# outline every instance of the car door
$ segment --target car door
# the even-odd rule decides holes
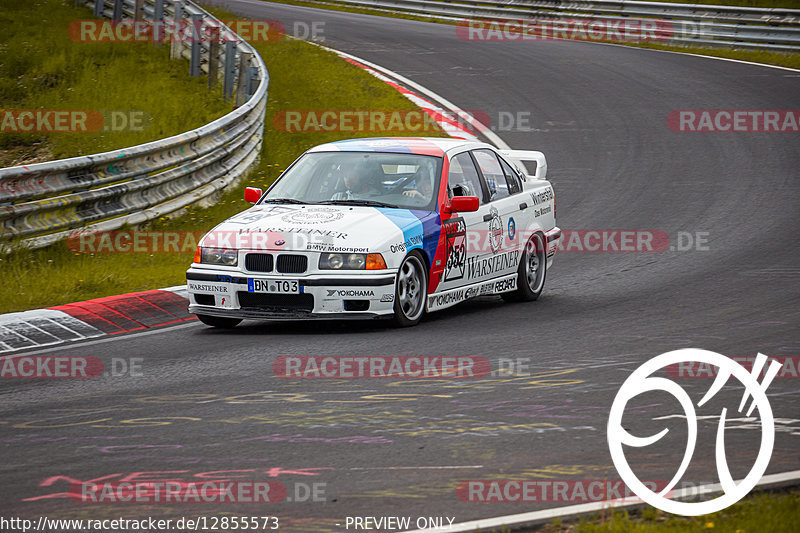
[[[478,281],[468,275],[467,266],[478,262],[483,254],[481,236],[485,234],[484,228],[486,224],[484,218],[489,212],[486,202],[487,196],[473,158],[467,150],[450,157],[447,187],[449,196],[477,196],[479,200],[479,209],[474,212],[457,213],[442,223],[446,247],[446,262],[439,289],[446,290],[464,286]]]
[[[526,214],[521,209],[521,184],[507,173],[513,170],[503,168],[504,161],[491,149],[476,149],[471,152],[479,171],[482,185],[486,189],[488,200],[482,218],[483,225],[482,240],[483,255],[479,263],[467,264],[467,274],[469,278],[480,280],[490,279],[517,272],[521,250],[517,228],[527,228]]]

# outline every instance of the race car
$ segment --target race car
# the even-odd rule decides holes
[[[501,151],[486,143],[444,138],[370,138],[331,142],[307,150],[266,190],[246,187],[245,200],[256,205],[218,225],[201,239],[192,265],[186,273],[191,311],[206,325],[231,329],[244,319],[292,320],[309,318],[330,319],[392,318],[398,326],[415,326],[425,313],[443,309],[477,296],[500,295],[507,300],[536,300],[541,293],[562,232],[555,224],[555,198],[551,184],[546,179],[546,158],[540,151]],[[523,161],[535,163],[535,169],[530,175]]]

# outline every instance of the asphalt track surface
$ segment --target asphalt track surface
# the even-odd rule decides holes
[[[667,128],[666,115],[680,109],[800,110],[800,73],[713,59],[578,42],[482,43],[461,41],[451,26],[237,0],[224,3],[239,15],[263,19],[324,21],[325,44],[387,67],[425,86],[460,106],[497,116],[498,111],[531,112],[533,131],[497,131],[512,148],[543,150],[556,193],[558,225],[566,229],[664,230],[674,241],[681,231],[707,238],[706,247],[650,253],[561,253],[548,273],[544,296],[535,303],[505,304],[498,298],[482,298],[433,315],[413,329],[393,329],[380,323],[245,323],[232,332],[216,331],[195,323],[37,353],[100,356],[108,365],[113,358],[141,358],[141,375],[87,380],[3,381],[0,408],[3,457],[0,505],[3,516],[96,518],[218,515],[279,516],[282,531],[343,531],[346,516],[450,516],[457,522],[572,504],[576,501],[476,504],[457,499],[457,482],[472,479],[583,480],[618,478],[609,454],[605,430],[610,406],[620,385],[639,364],[666,351],[693,346],[733,356],[800,355],[799,183],[800,149],[796,133],[676,133]],[[70,478],[82,481],[103,477],[141,479],[201,480],[211,470],[224,479],[281,481],[292,495],[297,483],[324,483],[324,502],[285,502],[272,504],[89,504],[65,498]],[[273,376],[272,361],[286,355],[471,355],[527,362],[520,375],[462,381],[344,380],[287,380]],[[685,421],[653,418],[683,412],[673,397],[653,393],[626,413],[626,427],[641,437],[669,427],[672,433],[652,449],[630,455],[643,479],[670,480],[684,451]],[[800,469],[800,379],[775,379],[767,392],[777,421],[775,447],[767,474]],[[698,483],[718,480],[713,451],[718,414],[723,406],[735,418],[741,391],[733,388],[702,410],[698,448],[687,478]],[[749,470],[761,439],[758,420],[730,422],[725,445],[734,479],[742,478]],[[712,380],[687,378],[680,383],[697,401]]]

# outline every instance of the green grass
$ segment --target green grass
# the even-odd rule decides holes
[[[169,44],[157,48],[148,43],[85,43],[71,40],[68,33],[70,22],[94,18],[91,9],[74,6],[73,0],[4,0],[0,13],[0,109],[23,109],[84,110],[134,112],[149,118],[138,131],[14,133],[0,133],[0,167],[29,162],[85,155],[140,144],[177,134],[201,126],[233,110],[231,103],[223,100],[221,90],[208,91],[206,78],[190,78],[187,61],[169,61]]]
[[[612,43],[623,45],[720,57],[800,69],[800,53],[787,53],[753,50],[667,45],[652,43]],[[313,7],[337,11],[341,11],[415,20],[450,25],[454,25],[458,22],[450,22],[435,18],[418,15],[398,13],[392,13],[378,9],[348,7],[330,4],[326,5],[314,1],[294,0],[262,0],[268,2]],[[739,2],[725,5],[757,5],[757,7],[792,7],[800,9],[800,0],[737,0]],[[717,2],[709,1],[700,3],[713,4]]]
[[[650,506],[637,511],[614,510],[608,511],[602,519],[599,515],[588,516],[579,520],[562,522],[558,520],[534,530],[540,533],[638,533],[677,533],[702,531],[708,533],[783,533],[796,530],[800,517],[800,488],[786,491],[762,492],[752,493],[739,502],[728,508],[716,513],[695,517],[683,517],[664,513]]]
[[[270,72],[269,97],[260,163],[246,180],[227,191],[215,205],[207,209],[192,207],[183,210],[180,217],[155,221],[146,227],[146,231],[189,231],[208,230],[224,219],[249,207],[243,200],[243,188],[248,185],[266,187],[297,157],[306,149],[318,144],[344,138],[392,135],[420,135],[414,132],[360,133],[311,132],[301,133],[283,133],[272,128],[272,116],[280,110],[318,110],[327,109],[350,110],[417,110],[416,106],[392,88],[361,69],[346,62],[334,54],[302,41],[286,39],[275,43],[255,43]],[[75,254],[62,243],[37,251],[18,251],[0,258],[0,313],[38,308],[103,296],[176,285],[185,283],[185,271],[192,262],[192,253],[129,254]],[[220,18],[234,18],[228,13],[212,10]]]

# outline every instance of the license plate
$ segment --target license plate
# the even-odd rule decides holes
[[[248,278],[248,292],[255,293],[268,293],[291,294],[297,294],[302,292],[302,288],[297,280],[270,279]]]

